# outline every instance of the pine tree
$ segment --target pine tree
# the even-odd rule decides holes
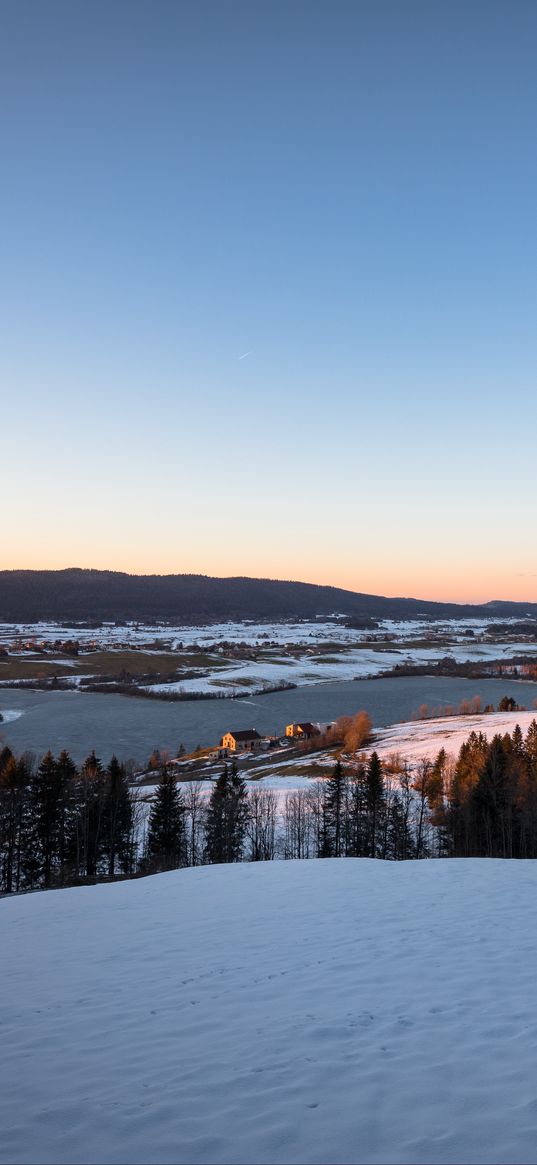
[[[513,790],[510,783],[508,755],[504,741],[500,735],[496,735],[490,745],[483,770],[476,785],[472,790],[470,801],[470,820],[471,824],[470,847],[470,855],[493,857],[512,857],[512,812]]]
[[[349,838],[347,852],[350,856],[360,857],[368,855],[369,849],[367,801],[368,788],[367,783],[367,772],[365,766],[361,761],[353,771],[350,782],[348,798],[349,802],[349,823],[348,830]]]
[[[512,743],[513,751],[519,755],[522,755],[524,748],[524,744],[523,735],[519,724],[516,724],[512,734]]]
[[[245,783],[238,773],[235,764],[230,774],[227,764],[214,784],[209,802],[206,819],[206,860],[211,863],[225,863],[241,861],[248,820],[248,797]]]
[[[103,837],[107,853],[109,878],[115,876],[117,859],[124,872],[128,872],[131,858],[130,848],[132,821],[132,806],[125,768],[114,755],[111,759],[106,771],[107,785],[104,808]]]
[[[0,750],[0,779],[9,761],[13,759],[13,754],[8,746],[3,746]]]
[[[381,820],[384,807],[384,782],[381,762],[377,752],[373,751],[368,762],[366,775],[367,783],[367,804],[369,828],[369,856],[375,857],[377,852],[377,843],[381,827]]]
[[[73,839],[75,832],[76,811],[77,769],[70,755],[66,750],[62,750],[56,762],[57,770],[57,775],[61,793],[60,804],[60,818],[58,826],[58,881],[63,886],[73,872],[74,862]]]
[[[74,822],[77,872],[83,876],[92,877],[96,876],[103,855],[104,839],[103,823],[106,792],[106,781],[102,765],[93,750],[84,763],[76,780],[76,813]]]
[[[534,719],[529,726],[524,743],[525,752],[532,770],[533,770],[537,776],[537,720]]]
[[[389,816],[387,824],[386,849],[385,856],[391,860],[406,860],[415,856],[414,847],[403,798],[397,791],[392,793]]]
[[[340,857],[344,849],[344,823],[346,803],[346,778],[340,761],[338,758],[331,777],[326,782],[324,804],[324,813],[325,853],[321,856],[331,856]]]
[[[449,854],[449,843],[446,829],[447,815],[446,800],[447,762],[448,758],[445,749],[441,748],[430,770],[428,785],[427,798],[431,816],[431,822],[436,831],[436,852],[438,857]]]
[[[25,867],[31,886],[39,880],[46,889],[53,883],[53,874],[58,865],[63,803],[61,781],[59,777],[57,763],[50,750],[43,758],[37,770],[31,778],[29,787],[28,826],[25,839]]]
[[[31,776],[30,765],[24,757],[17,759],[11,754],[4,762],[0,777],[0,884],[7,893],[19,890],[22,886],[25,831],[27,819],[26,813],[28,801],[28,788]]]
[[[162,772],[160,781],[156,789],[149,819],[147,839],[147,854],[152,867],[161,870],[169,870],[177,868],[184,862],[185,847],[184,807],[180,790],[171,771],[166,766]]]
[[[537,856],[537,722],[533,720],[528,729],[524,742],[524,753],[526,781],[525,802],[523,810],[525,833],[524,841],[525,847],[524,852],[521,856],[533,858]]]

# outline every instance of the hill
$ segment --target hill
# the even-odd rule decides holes
[[[537,1160],[535,1080],[536,1042],[534,971],[537,941],[531,921],[537,894],[537,862],[450,859],[403,863],[342,859],[189,869],[133,882],[28,895],[1,900],[2,1037],[0,1052],[3,1085],[0,1094],[0,1162],[222,1163],[453,1162],[533,1162]]]
[[[359,620],[380,619],[497,617],[537,615],[537,605],[500,602],[478,606],[431,602],[408,598],[390,598],[353,592],[334,587],[289,581],[243,578],[213,578],[201,575],[130,575],[125,573],[72,568],[59,571],[0,571],[0,622],[34,622],[42,620],[174,620],[184,623],[198,623],[248,618],[265,620],[325,617],[337,612]]]

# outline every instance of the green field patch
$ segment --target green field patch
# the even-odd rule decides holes
[[[0,660],[0,680],[11,681],[9,680],[38,679],[50,678],[54,676],[74,676],[81,670],[74,660],[75,666],[71,666],[67,663],[59,663],[54,660],[48,660],[44,658],[9,658]]]
[[[137,649],[112,649],[110,650],[83,651],[77,656],[65,656],[65,663],[59,652],[50,655],[23,656],[10,656],[0,659],[0,679],[6,680],[39,679],[55,676],[66,677],[80,675],[96,677],[117,676],[123,673],[131,677],[148,676],[181,679],[181,673],[195,670],[217,672],[226,666],[226,661],[207,653],[195,652],[160,652]]]

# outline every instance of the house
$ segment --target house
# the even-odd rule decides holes
[[[231,731],[222,736],[220,747],[228,750],[232,752],[239,751],[253,751],[257,748],[261,748],[262,739],[255,729],[250,729],[231,732]]]
[[[320,730],[317,724],[310,722],[287,724],[285,732],[286,737],[290,737],[297,738],[302,740],[306,739],[310,739],[315,736],[320,734]]]

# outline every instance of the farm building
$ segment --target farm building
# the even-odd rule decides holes
[[[286,737],[292,737],[300,739],[310,739],[315,736],[320,734],[320,730],[318,725],[311,722],[302,722],[287,725],[285,731]]]
[[[222,736],[220,747],[233,752],[238,751],[253,751],[262,746],[262,739],[256,729],[250,729],[231,732],[231,731]]]

